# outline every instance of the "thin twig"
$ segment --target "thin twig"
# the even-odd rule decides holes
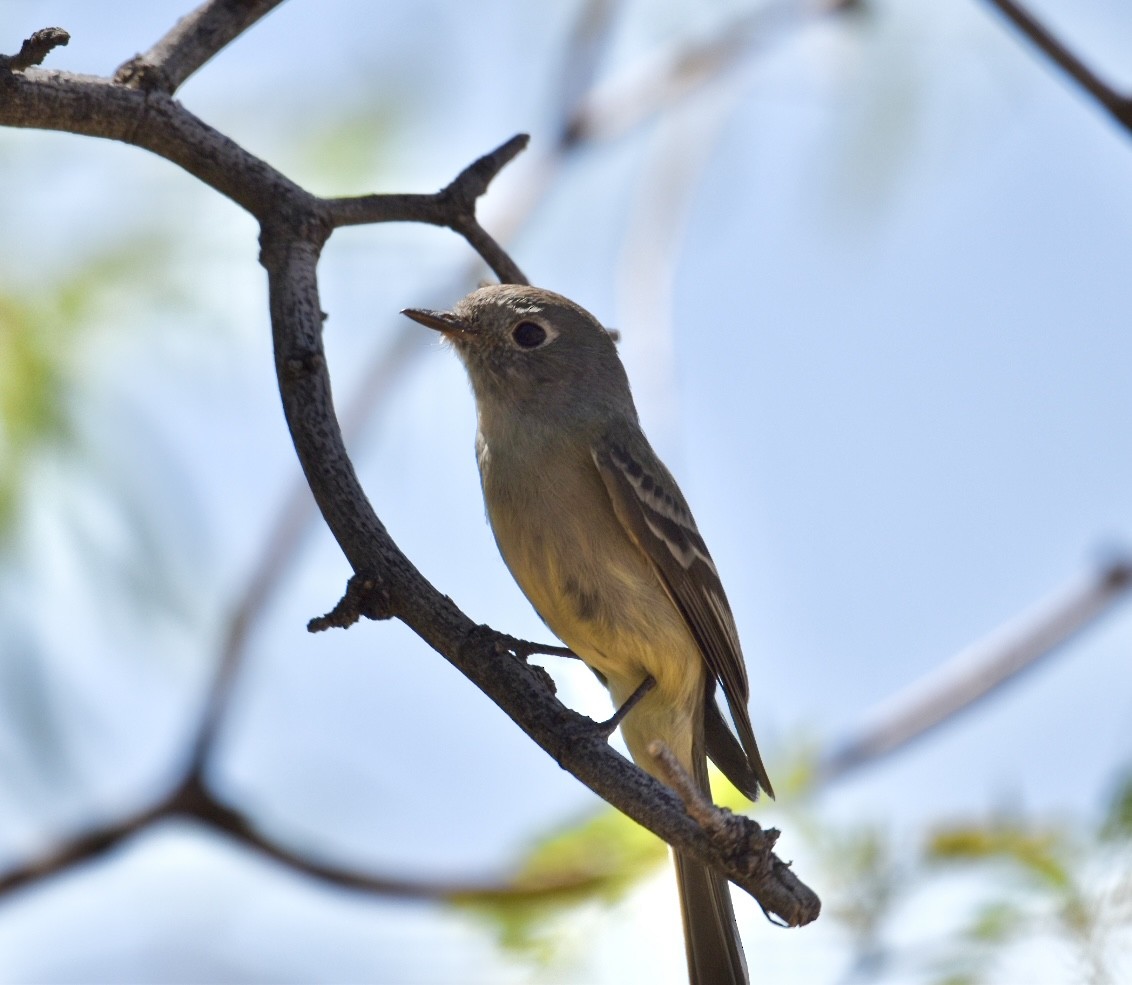
[[[114,76],[115,82],[150,91],[160,91],[171,95],[197,70],[227,45],[282,2],[282,0],[208,0],[181,20],[148,51],[131,59],[118,68]]]
[[[480,225],[475,214],[476,202],[499,172],[527,146],[530,137],[525,134],[518,134],[465,168],[447,187],[432,195],[375,195],[325,200],[326,216],[334,226],[342,226],[397,221],[425,222],[450,228],[462,235],[504,283],[527,284],[527,279],[506,252]]]
[[[62,28],[52,27],[36,31],[22,43],[20,50],[13,56],[0,55],[0,70],[18,72],[41,64],[49,53],[56,47],[68,45],[70,38],[69,33]]]
[[[559,136],[557,144],[560,149],[575,142],[581,135],[573,132],[573,122],[579,109],[593,89],[606,52],[611,45],[617,16],[624,0],[588,0],[579,11],[563,49],[565,54],[559,65],[559,82],[552,90],[557,104],[550,109]]]
[[[1119,92],[1102,79],[1043,24],[1025,8],[1014,0],[987,0],[1017,27],[1041,51],[1073,79],[1103,107],[1124,128],[1132,134],[1132,97]]]
[[[42,854],[0,873],[0,896],[16,891],[26,886],[104,855],[135,834],[153,824],[165,813],[166,805],[164,801],[109,823],[69,837]]]
[[[785,27],[800,22],[806,16],[824,16],[842,8],[818,7],[802,12],[798,0],[780,0],[729,20],[709,36],[645,56],[606,84],[593,87],[579,100],[564,129],[564,142],[617,138],[710,82],[715,82],[736,66],[759,45],[767,45],[782,34]]]
[[[719,829],[721,826],[720,817],[725,816],[722,809],[718,807],[700,790],[692,776],[686,771],[666,744],[659,740],[653,740],[648,747],[648,752],[656,761],[661,770],[665,782],[677,792],[690,816],[706,829]]]
[[[716,806],[702,791],[665,743],[654,739],[648,750],[660,769],[666,782],[677,791],[688,814],[728,852],[744,859],[749,872],[766,882],[769,890],[755,897],[769,921],[778,926],[787,927],[801,926],[818,916],[821,906],[819,898],[795,876],[788,863],[783,862],[772,852],[781,833],[775,828],[764,829],[753,819]],[[803,922],[796,922],[797,916],[804,916]]]

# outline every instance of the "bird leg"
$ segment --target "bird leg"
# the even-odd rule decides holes
[[[608,737],[616,730],[629,713],[656,685],[656,679],[651,675],[647,675],[635,690],[608,720],[598,724],[598,728]]]
[[[512,637],[499,634],[500,639],[509,650],[522,659],[526,659],[533,655],[544,655],[557,656],[565,658],[580,659],[574,652],[567,647],[529,642]]]

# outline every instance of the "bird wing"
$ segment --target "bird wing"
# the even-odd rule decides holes
[[[725,747],[730,734],[720,736],[708,709],[708,753],[745,794],[754,797],[753,779],[773,797],[773,791],[757,748],[747,708],[749,685],[735,623],[716,568],[676,482],[643,438],[630,433],[606,433],[591,451],[618,518],[634,542],[645,553],[670,597],[683,615],[714,680],[722,686],[749,768],[736,778],[735,753]]]

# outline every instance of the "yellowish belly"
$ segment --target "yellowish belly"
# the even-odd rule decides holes
[[[531,524],[527,504],[498,503],[488,512],[502,556],[523,592],[552,631],[607,682],[615,707],[623,703],[650,674],[657,686],[632,712],[622,730],[634,758],[648,770],[647,745],[654,737],[664,740],[683,762],[690,763],[692,737],[701,704],[705,663],[682,615],[673,604],[649,560],[625,532],[601,488],[563,490],[563,507],[557,510],[554,498],[536,507],[547,514],[549,522]],[[565,507],[565,502],[599,502],[604,508],[581,516]]]

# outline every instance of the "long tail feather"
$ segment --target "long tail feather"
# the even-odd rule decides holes
[[[746,964],[740,942],[727,880],[690,857],[676,853],[675,860],[686,944],[690,985],[748,985]]]

